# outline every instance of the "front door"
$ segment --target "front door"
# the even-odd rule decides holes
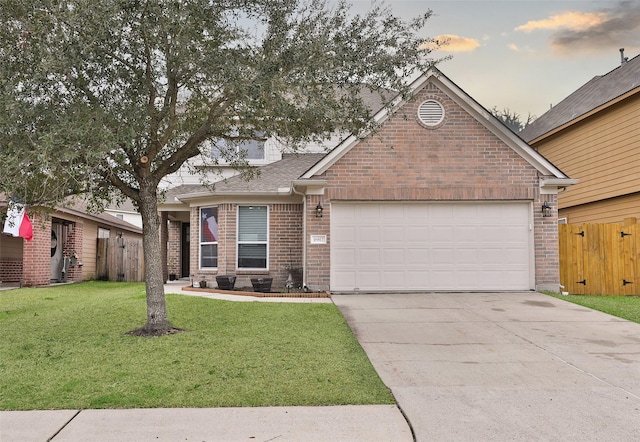
[[[190,277],[190,223],[182,223],[181,238],[181,277]]]
[[[50,279],[57,282],[62,280],[62,264],[63,257],[62,228],[62,224],[57,223],[53,223],[51,233],[51,275]]]

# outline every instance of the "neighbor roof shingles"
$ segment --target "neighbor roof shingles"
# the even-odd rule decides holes
[[[581,116],[630,91],[640,87],[640,54],[603,76],[596,76],[537,119],[519,133],[520,137],[529,142]]]

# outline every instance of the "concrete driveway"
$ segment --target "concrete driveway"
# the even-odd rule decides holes
[[[568,441],[604,440],[611,441],[640,440],[640,325],[534,292],[517,293],[457,293],[346,295],[332,296],[384,382],[391,389],[412,427],[417,441],[557,440]]]

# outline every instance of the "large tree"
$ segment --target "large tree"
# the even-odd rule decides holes
[[[157,205],[159,182],[194,157],[200,156],[203,144],[223,139],[237,141],[257,136],[279,137],[294,147],[339,131],[359,133],[370,128],[371,112],[360,99],[363,86],[377,92],[406,91],[406,80],[435,63],[428,55],[435,45],[418,35],[432,11],[407,21],[396,18],[386,6],[377,4],[364,14],[355,14],[347,4],[317,0],[0,0],[0,192],[18,196],[27,205],[52,206],[71,195],[85,195],[99,209],[103,202],[125,196],[134,201],[142,215],[146,282],[147,320],[142,332],[157,335],[171,330],[165,303]],[[228,157],[230,162],[242,167],[242,157]]]

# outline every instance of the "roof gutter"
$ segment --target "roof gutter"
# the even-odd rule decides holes
[[[560,189],[566,190],[566,187],[580,183],[578,179],[562,178],[544,177],[540,177],[540,194],[557,194]]]

